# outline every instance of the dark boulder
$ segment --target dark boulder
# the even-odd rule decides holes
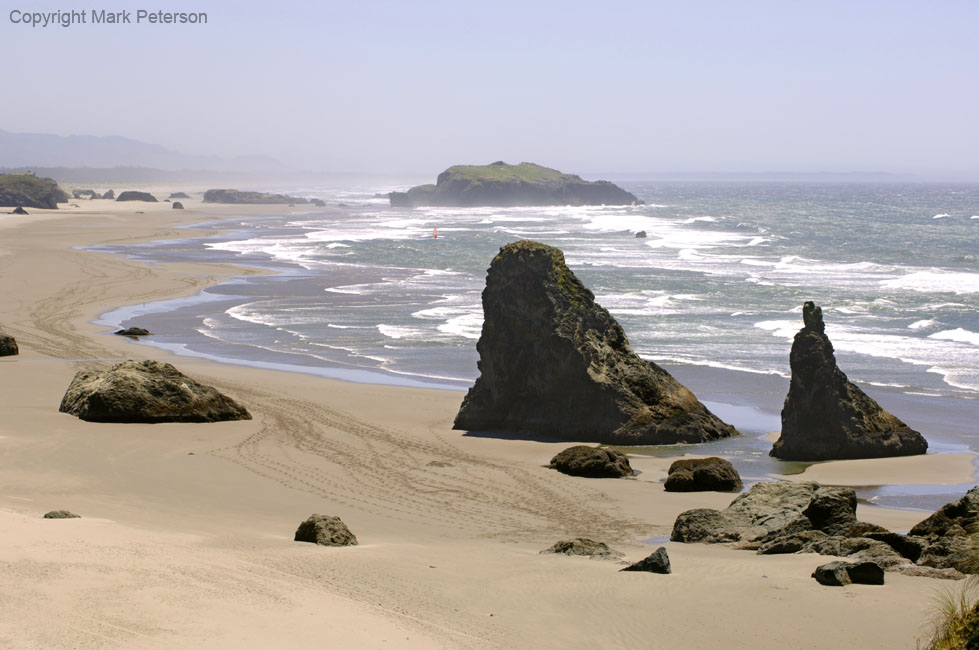
[[[737,471],[729,461],[718,457],[711,457],[703,459],[683,459],[676,461],[670,466],[664,489],[671,492],[714,491],[721,491],[728,492],[739,491],[743,488],[743,484]]]
[[[21,206],[17,206],[12,212],[11,210],[11,214],[24,215],[28,215],[29,213]]]
[[[158,200],[150,193],[138,191],[125,191],[120,193],[117,199],[115,200],[120,202],[127,201],[158,202]]]
[[[7,356],[19,355],[19,348],[14,337],[0,332],[0,357]]]
[[[308,542],[326,546],[349,546],[358,544],[357,538],[338,517],[318,514],[313,514],[305,521],[300,524],[294,536],[294,541]]]
[[[697,509],[681,513],[675,521],[671,541],[712,543],[735,542],[752,542],[760,546],[779,537],[827,527],[826,533],[835,532],[846,520],[855,523],[855,493],[851,488],[823,487],[816,483],[765,482],[756,484],[747,492],[738,496],[725,510]],[[830,502],[839,509],[830,513],[825,511]],[[823,504],[823,508],[808,509],[814,501]],[[807,512],[815,516],[815,522],[807,516]]]
[[[138,423],[185,422],[209,422],[252,419],[246,409],[212,387],[201,384],[181,373],[170,364],[147,360],[121,362],[104,371],[79,371],[73,379],[62,401],[59,410],[76,416],[83,420],[98,422]]]
[[[909,541],[923,546],[916,563],[935,568],[952,568],[965,573],[979,573],[979,538],[975,534],[979,524],[979,485],[969,490],[961,499],[947,504],[931,515],[911,528],[908,534]]]
[[[42,518],[49,519],[59,519],[80,518],[80,516],[71,512],[67,510],[56,510],[45,513]]]
[[[804,327],[796,334],[790,354],[791,378],[790,388],[783,407],[781,436],[772,448],[770,455],[787,460],[820,460],[870,458],[924,454],[928,444],[922,436],[880,406],[847,378],[837,366],[832,345],[825,333],[821,309],[810,301],[803,305]]]
[[[113,200],[115,199],[115,195],[114,190],[110,189],[103,194],[101,198],[104,199]]]
[[[179,201],[175,201],[172,205],[172,209],[176,209],[183,210],[184,208],[183,204]]]
[[[812,575],[820,584],[831,586],[843,586],[853,583],[857,584],[884,585],[884,569],[872,562],[865,562],[853,563],[838,561],[826,564],[817,568]]]
[[[737,435],[736,430],[713,415],[693,394],[659,366],[636,355],[621,327],[567,267],[561,250],[532,241],[520,241],[504,246],[492,261],[482,296],[484,322],[477,348],[481,374],[464,399],[454,423],[455,429],[526,433],[563,439],[628,445],[649,444],[696,443]]]
[[[550,467],[568,475],[595,478],[617,478],[630,476],[634,473],[625,454],[616,450],[584,446],[575,446],[564,450],[553,457],[550,463]]]
[[[656,573],[661,574],[671,574],[671,568],[670,561],[665,547],[659,547],[657,550],[642,560],[624,568],[620,571],[639,571]]]
[[[124,336],[128,337],[135,338],[142,336],[147,336],[151,335],[151,332],[143,328],[137,327],[130,327],[128,328],[122,329],[113,333],[116,335]]]
[[[644,229],[640,231],[636,232],[635,237],[638,238],[645,238],[647,237],[647,233]]]
[[[575,539],[562,540],[557,542],[547,549],[540,551],[541,554],[559,554],[579,556],[584,556],[596,558],[606,558],[619,557],[623,554],[612,549],[602,542],[597,542],[587,538],[573,538]]]

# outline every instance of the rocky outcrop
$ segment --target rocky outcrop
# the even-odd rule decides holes
[[[602,542],[598,542],[587,538],[575,538],[559,541],[547,549],[540,551],[541,554],[558,554],[580,556],[584,556],[603,559],[621,557],[623,554],[612,549]]]
[[[103,199],[114,200],[115,198],[115,194],[113,189],[109,189],[103,194],[101,198]]]
[[[546,205],[629,205],[642,203],[634,195],[607,181],[584,181],[580,177],[527,162],[513,165],[498,161],[487,166],[459,165],[448,168],[438,176],[436,184],[419,185],[405,192],[392,192],[388,195],[391,205],[396,207],[435,206],[523,206]]]
[[[14,337],[0,332],[0,357],[7,356],[19,355],[19,348]]]
[[[72,197],[76,199],[80,199],[84,198],[89,200],[99,198],[99,194],[93,190],[89,189],[76,189],[72,191]]]
[[[636,231],[635,238],[647,238],[647,233],[645,230],[641,230],[637,232]]]
[[[820,584],[828,586],[844,586],[852,583],[857,584],[884,585],[884,569],[872,562],[865,562],[853,563],[837,561],[817,567],[812,576]]]
[[[847,378],[837,365],[832,344],[826,335],[821,309],[810,301],[803,305],[804,326],[796,335],[790,352],[791,384],[783,407],[781,435],[769,454],[787,460],[806,460],[811,461],[841,459],[870,458],[924,454],[928,447],[922,435],[882,408]]]
[[[661,574],[671,574],[671,568],[670,561],[665,547],[659,547],[657,550],[642,560],[624,568],[620,571],[634,571],[649,572]]]
[[[740,491],[743,487],[742,481],[737,471],[729,461],[718,457],[711,457],[700,459],[683,459],[673,462],[668,471],[668,476],[665,482],[664,489],[669,492],[718,491],[727,492]]]
[[[122,202],[127,201],[158,202],[158,200],[150,193],[139,191],[125,191],[120,193],[116,201]]]
[[[634,473],[625,454],[616,450],[583,446],[576,446],[564,450],[553,457],[550,463],[550,467],[568,475],[595,478],[616,478],[632,476]]]
[[[190,197],[189,195],[183,192],[173,192],[167,197],[170,199],[189,199]]]
[[[49,519],[61,519],[80,518],[80,516],[71,512],[67,510],[56,510],[45,513],[42,518]]]
[[[504,246],[492,261],[482,296],[484,323],[477,347],[481,374],[464,399],[454,424],[456,429],[526,433],[561,439],[627,445],[649,444],[696,443],[737,435],[736,430],[713,415],[693,394],[659,366],[635,355],[621,327],[568,268],[561,250],[532,241],[521,241]]]
[[[176,209],[183,210],[184,208],[183,204],[179,201],[175,201],[172,205],[172,209]]]
[[[318,207],[325,207],[326,205],[325,201],[324,201],[320,199],[313,198],[315,199],[310,199],[310,203],[315,206]]]
[[[307,199],[285,195],[250,191],[241,191],[234,189],[212,189],[206,191],[203,198],[204,203],[241,204],[307,204]]]
[[[57,204],[70,201],[68,195],[58,186],[57,182],[50,178],[40,178],[32,174],[0,174],[0,207],[30,207],[42,209],[57,209]]]
[[[965,573],[979,573],[979,538],[976,534],[979,530],[979,485],[969,490],[961,499],[947,504],[931,515],[911,528],[907,537],[907,543],[920,547],[917,564],[937,568],[952,568]]]
[[[319,514],[313,514],[305,521],[300,524],[294,536],[294,541],[308,542],[326,546],[349,546],[358,544],[357,538],[338,517]]]
[[[12,210],[10,214],[23,215],[28,215],[29,213],[21,206],[19,206]]]
[[[181,373],[170,364],[147,360],[121,362],[104,371],[79,371],[73,379],[58,410],[88,421],[126,423],[204,422],[252,419],[245,408],[212,387],[201,384]]]
[[[124,336],[133,338],[137,338],[141,336],[147,336],[151,335],[151,332],[143,328],[137,327],[130,327],[128,328],[122,329],[113,333],[116,335]]]

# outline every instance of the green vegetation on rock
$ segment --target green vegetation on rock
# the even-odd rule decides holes
[[[405,192],[390,192],[389,197],[392,207],[410,207],[427,205],[450,206],[594,205],[628,205],[641,203],[635,196],[607,181],[585,181],[576,175],[563,173],[557,170],[526,162],[514,165],[498,161],[488,165],[455,165],[440,173],[435,184],[418,185]]]
[[[52,178],[40,178],[32,174],[0,174],[0,206],[7,207],[31,207],[43,209],[57,209],[57,202],[67,202],[69,197]]]

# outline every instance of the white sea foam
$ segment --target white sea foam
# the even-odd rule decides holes
[[[979,293],[979,274],[971,273],[946,271],[938,269],[933,269],[926,271],[916,271],[897,278],[881,281],[880,285],[885,288],[929,293],[936,292],[946,292],[958,294],[966,294]]]
[[[459,336],[469,339],[478,340],[482,331],[483,319],[482,314],[471,314],[463,314],[452,318],[436,327],[441,332],[454,336]]]
[[[951,215],[947,213],[939,213],[941,214],[937,214],[932,217],[934,219],[941,219],[950,217]]]
[[[695,217],[686,219],[680,222],[684,224],[689,224],[701,222],[717,222],[724,217],[719,218],[711,216],[702,216],[700,217]]]
[[[951,341],[970,344],[975,346],[979,346],[979,333],[974,332],[961,328],[957,328],[952,330],[945,330],[932,334],[927,338]]]
[[[928,328],[936,325],[937,321],[934,319],[929,319],[925,320],[919,320],[912,323],[908,325],[908,329],[918,330]]]
[[[376,327],[381,334],[389,338],[396,339],[412,339],[416,340],[428,338],[428,334],[425,330],[416,328],[383,324],[378,324]]]

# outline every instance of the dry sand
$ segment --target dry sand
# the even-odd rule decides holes
[[[730,494],[665,494],[659,481],[672,459],[637,458],[638,480],[593,480],[568,477],[542,467],[564,444],[467,436],[450,428],[462,394],[457,392],[369,386],[177,357],[109,335],[90,321],[113,307],[196,293],[204,286],[248,270],[212,265],[149,265],[73,248],[82,245],[187,236],[172,227],[224,215],[260,214],[266,207],[202,206],[197,200],[184,200],[185,212],[173,212],[169,205],[76,200],[79,208],[0,218],[0,328],[16,336],[22,353],[0,363],[0,648],[273,648],[307,644],[341,648],[910,648],[925,630],[932,595],[943,582],[888,573],[886,586],[820,587],[809,575],[829,558],[812,555],[760,556],[719,546],[668,544],[674,574],[619,573],[617,562],[537,554],[558,539],[580,535],[606,541],[635,562],[656,548],[641,540],[668,536],[676,514],[692,507],[726,507]],[[256,419],[232,423],[140,425],[86,423],[56,411],[74,371],[120,358],[158,358],[246,403]],[[951,455],[819,465],[802,477],[851,485],[971,481],[971,462]],[[326,548],[291,541],[296,525],[313,512],[339,515],[360,539],[358,547]],[[918,513],[860,506],[860,518],[904,530],[923,517]],[[43,520],[41,514],[60,507],[78,512],[82,519]]]

